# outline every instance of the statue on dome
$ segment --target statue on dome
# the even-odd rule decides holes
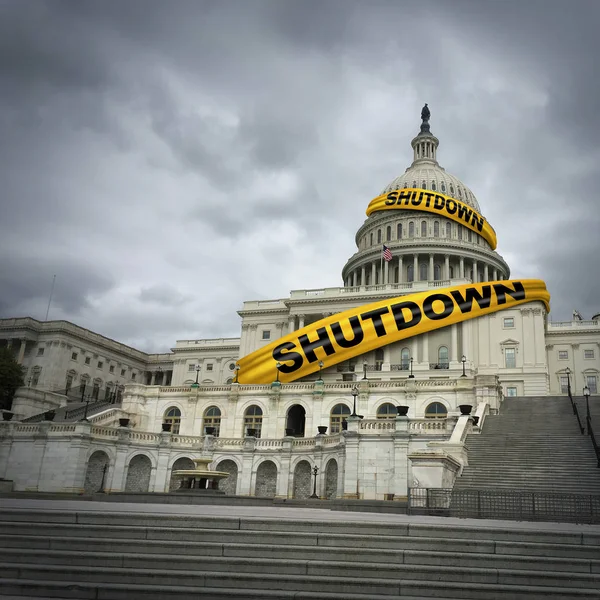
[[[426,102],[421,112],[421,120],[425,122],[429,120],[431,114],[427,104]]]

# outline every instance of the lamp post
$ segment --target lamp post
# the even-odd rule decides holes
[[[321,381],[322,381],[322,374],[321,374],[323,366],[324,366],[324,363],[321,359],[318,364],[319,368],[319,375],[318,380]]]
[[[589,436],[590,434],[590,423],[591,419],[590,415],[589,402],[590,391],[588,386],[586,385],[583,389],[583,393],[586,399],[586,420],[587,432]]]
[[[570,379],[571,371],[569,367],[568,366],[565,370],[566,376],[567,374],[567,387],[568,395],[571,396],[571,390]]]
[[[353,397],[353,411],[351,415],[351,417],[357,417],[360,415],[357,415],[356,410],[356,399],[359,393],[359,390],[357,386],[353,386],[351,393]]]
[[[90,400],[90,396],[88,395],[85,399],[85,404],[84,415],[82,419],[82,421],[88,422],[87,415],[88,411],[88,407]],[[83,397],[82,395],[82,399],[83,401]]]
[[[198,381],[199,375],[201,368],[200,364],[196,364],[195,369],[196,373],[196,377],[195,381],[191,386],[191,388],[197,388],[199,387],[199,383]]]
[[[363,380],[367,380],[367,363],[365,360],[363,363]]]
[[[409,378],[414,378],[413,371],[413,358],[411,355],[410,360],[410,373]]]
[[[276,365],[276,382],[279,383],[279,378],[280,370],[279,370],[282,365],[280,362],[277,362]]]
[[[467,360],[465,355],[462,355],[461,361],[462,363],[462,373],[461,377],[466,377],[465,367],[466,363],[466,359]]]
[[[238,364],[237,363],[234,370],[235,372],[234,383],[238,383],[239,372],[240,370],[240,365]]]
[[[166,383],[166,371],[165,374],[165,380],[163,380],[162,370],[160,366],[159,366],[157,370],[157,380],[160,379],[161,383],[162,384],[159,384],[164,386]]]
[[[319,497],[316,492],[316,485],[317,475],[319,470],[316,464],[313,468],[312,473],[314,478],[313,491],[312,495],[309,497],[312,499],[318,499]]]

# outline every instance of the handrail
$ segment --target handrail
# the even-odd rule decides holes
[[[594,433],[591,422],[591,418],[589,414],[587,416],[587,424],[588,434],[591,438],[592,442],[595,452],[597,460],[597,465],[600,469],[600,447],[597,442]]]
[[[578,424],[580,429],[580,433],[583,435],[585,431],[585,427],[582,425],[577,406],[574,401],[572,395],[570,385],[568,385],[568,396],[570,400],[572,406],[573,412],[576,416]]]

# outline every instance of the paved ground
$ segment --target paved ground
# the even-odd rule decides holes
[[[331,511],[327,509],[302,508],[279,506],[184,505],[113,503],[90,501],[20,499],[16,498],[0,498],[0,508],[71,511],[75,512],[132,513],[154,515],[168,515],[191,516],[195,515],[283,520],[297,520],[333,522],[343,521],[348,523],[357,522],[408,524],[425,524],[443,526],[456,525],[481,529],[526,530],[560,532],[595,533],[600,534],[600,525],[583,525],[563,523],[550,523],[450,518],[446,517],[422,516],[384,513]]]

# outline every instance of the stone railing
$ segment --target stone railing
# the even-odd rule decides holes
[[[359,422],[359,430],[372,433],[387,433],[393,431],[395,431],[396,427],[395,419],[364,419]]]
[[[421,420],[410,420],[408,426],[408,430],[412,432],[417,432],[421,434],[437,434],[447,432],[447,421],[444,419],[423,419]]]

